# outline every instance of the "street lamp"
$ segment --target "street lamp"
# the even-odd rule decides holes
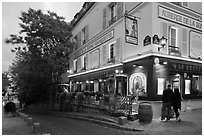
[[[167,43],[167,37],[166,39],[163,35],[161,39],[160,38],[160,43],[161,47],[158,47],[158,51],[160,51],[161,48],[165,48],[164,47]]]

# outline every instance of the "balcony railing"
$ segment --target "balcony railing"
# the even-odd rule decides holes
[[[84,67],[80,69],[82,70],[80,71],[86,71],[86,67]]]
[[[170,46],[169,47],[169,53],[170,55],[181,56],[181,54],[179,48],[180,47]]]
[[[111,58],[108,59],[108,63],[115,63],[115,57]]]
[[[110,19],[112,20],[109,20],[109,26],[113,24],[115,21],[116,23],[116,16],[115,16]]]

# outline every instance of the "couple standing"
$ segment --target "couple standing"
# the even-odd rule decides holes
[[[180,92],[179,94],[179,89],[177,88],[174,89],[174,93],[173,91],[170,84],[168,84],[166,89],[163,91],[162,99],[161,120],[161,121],[165,120],[165,117],[167,118],[166,120],[169,121],[171,116],[171,107],[173,106],[174,111],[176,116],[176,121],[181,121],[181,119],[179,115],[180,115],[178,111],[180,109],[181,111],[181,100],[182,100]]]

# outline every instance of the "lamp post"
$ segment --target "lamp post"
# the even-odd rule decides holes
[[[160,51],[161,48],[165,48],[164,47],[167,43],[167,37],[166,39],[163,35],[162,38],[160,40],[160,46],[162,47],[158,47],[158,51]]]

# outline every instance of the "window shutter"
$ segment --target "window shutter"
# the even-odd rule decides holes
[[[90,69],[91,62],[90,57],[91,54],[89,53],[85,56],[87,56],[87,69]]]
[[[163,22],[162,23],[161,27],[162,25],[162,37],[163,35],[166,39],[167,38],[167,44],[164,48],[166,51],[168,47],[167,45],[170,45],[168,44],[170,41],[168,40],[170,40],[169,36],[168,32],[169,34],[169,25],[167,23]]]
[[[168,36],[168,27],[167,23],[163,23],[162,26],[163,27],[162,30],[162,34],[166,39]]]
[[[106,21],[107,11],[105,7],[103,10],[103,29],[107,28],[106,27]]]
[[[188,51],[187,52],[188,48],[187,45],[188,47],[187,41],[187,37],[188,37],[187,33],[187,29],[184,29],[183,27],[182,32],[182,43],[181,52],[182,56],[183,56],[187,57]]]
[[[77,60],[77,72],[81,71],[81,59],[79,57]]]
[[[117,2],[117,20],[118,20],[122,17],[123,13],[123,2]]]
[[[81,45],[81,32],[79,32],[77,36],[78,43],[77,41],[78,46],[76,47],[80,47]]]
[[[116,61],[120,61],[120,60],[121,54],[120,56],[121,47],[119,46],[121,46],[120,42],[120,38],[117,38],[114,48],[115,52],[115,59]]]
[[[88,42],[89,37],[88,26],[88,24],[85,28],[85,42]]]
[[[106,53],[107,55],[106,50],[106,45],[103,45],[103,53],[102,51],[103,55],[103,62],[102,60],[103,64],[106,64],[107,61],[106,56],[107,58]]]
[[[88,67],[88,54],[85,55],[84,66],[86,70]]]

